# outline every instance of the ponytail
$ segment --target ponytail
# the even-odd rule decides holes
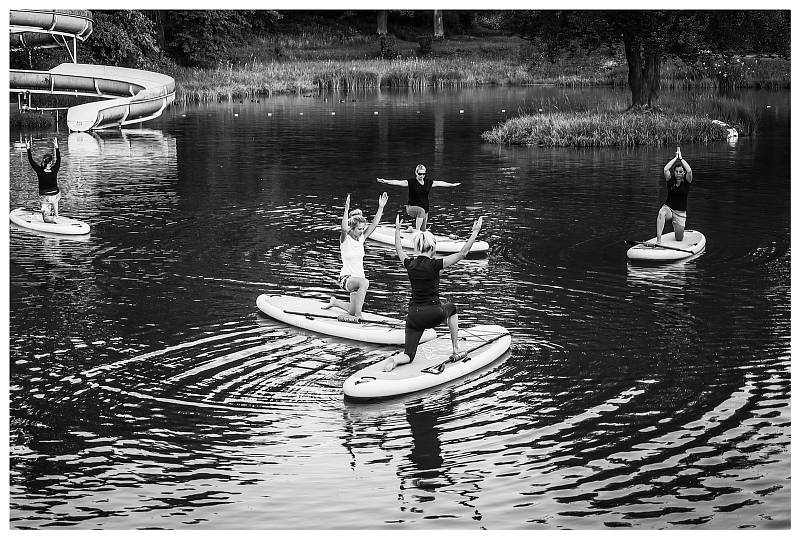
[[[349,212],[348,227],[351,229],[355,228],[359,224],[366,223],[366,219],[363,216],[361,209],[354,209]]]

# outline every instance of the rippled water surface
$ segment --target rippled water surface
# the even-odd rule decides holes
[[[521,108],[564,90],[534,88],[297,97],[172,109],[140,129],[89,134],[36,133],[35,149],[43,152],[47,137],[58,136],[62,151],[62,213],[91,223],[90,237],[74,240],[10,227],[10,528],[337,528],[429,529],[788,528],[790,524],[790,153],[788,93],[747,93],[763,114],[760,134],[731,144],[680,145],[695,174],[687,225],[707,235],[707,251],[687,262],[653,267],[628,265],[624,240],[654,237],[656,212],[665,195],[660,172],[675,148],[597,149],[502,148],[481,143],[480,133]],[[484,214],[489,256],[465,260],[442,275],[442,294],[459,305],[462,325],[497,322],[512,332],[512,353],[472,377],[427,392],[382,403],[354,404],[342,400],[343,379],[393,349],[299,331],[260,315],[254,301],[261,292],[329,297],[339,272],[338,221],[347,193],[371,219],[381,190],[390,196],[384,221],[389,222],[406,199],[403,189],[376,183],[375,177],[409,178],[419,161],[438,179],[463,182],[455,189],[433,189],[432,230],[466,236],[474,218]],[[401,317],[406,303],[406,276],[391,249],[368,241],[365,264],[371,283],[366,310]],[[11,147],[9,209],[36,206],[35,177],[21,151]],[[625,94],[583,91],[582,98],[625,100]]]

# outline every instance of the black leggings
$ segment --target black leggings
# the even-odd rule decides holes
[[[458,312],[455,305],[449,302],[440,304],[418,305],[413,304],[409,305],[408,313],[406,318],[405,337],[405,354],[413,361],[421,338],[425,330],[429,328],[434,328]]]

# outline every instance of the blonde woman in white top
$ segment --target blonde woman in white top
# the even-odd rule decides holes
[[[385,206],[389,196],[384,192],[379,198],[377,212],[369,226],[360,209],[350,210],[350,194],[346,199],[341,225],[340,246],[342,265],[338,282],[340,287],[351,295],[348,303],[331,296],[329,305],[324,308],[337,307],[347,312],[337,317],[340,321],[358,323],[362,316],[362,310],[369,284],[363,269],[364,247],[364,242],[373,232],[379,223]]]

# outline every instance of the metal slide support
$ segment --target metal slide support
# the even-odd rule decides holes
[[[123,116],[119,121],[119,127],[121,127],[125,122],[130,113],[131,108],[129,104],[126,108],[126,110]]]

